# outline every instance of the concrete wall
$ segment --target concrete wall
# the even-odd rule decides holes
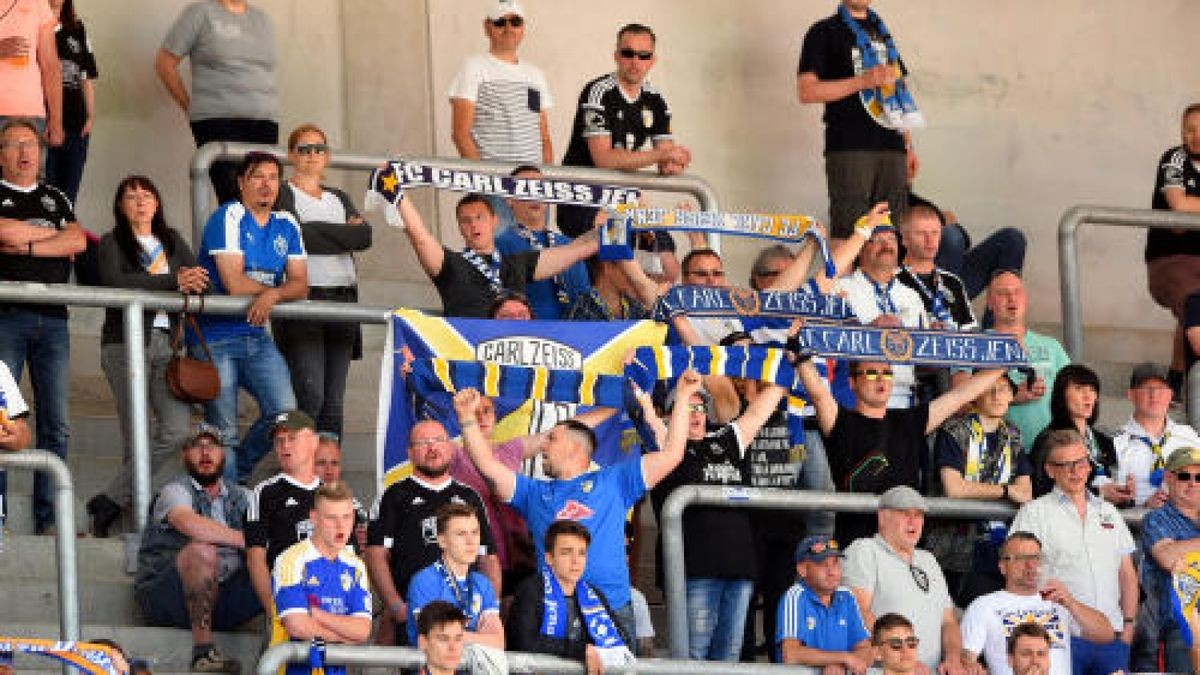
[[[1055,223],[1064,209],[1076,203],[1148,206],[1156,159],[1165,148],[1178,142],[1178,112],[1196,96],[1196,72],[1184,55],[1200,10],[1192,0],[1160,0],[1154,4],[1079,0],[948,3],[931,0],[877,1],[912,71],[912,87],[930,125],[914,135],[923,166],[916,188],[956,212],[976,237],[999,225],[1019,225],[1031,236],[1027,276],[1034,292],[1033,315],[1040,322],[1058,321]],[[555,101],[550,117],[557,158],[565,149],[577,95],[584,82],[610,69],[615,30],[628,20],[648,23],[658,31],[660,60],[651,76],[673,104],[677,137],[694,150],[693,170],[715,184],[729,209],[826,213],[820,108],[797,103],[793,87],[800,40],[808,25],[833,11],[834,0],[718,2],[714,0],[614,0],[600,4],[553,0],[523,0],[530,19],[523,55],[546,71]],[[282,129],[310,120],[327,128],[334,144],[363,152],[452,155],[446,88],[464,56],[487,47],[481,26],[485,0],[256,0],[275,20],[281,47]],[[152,175],[165,190],[172,224],[188,229],[187,166],[193,147],[184,116],[173,104],[151,70],[155,50],[185,0],[103,2],[84,0],[79,4],[100,60],[99,117],[79,206],[81,221],[98,232],[110,228],[111,191],[122,175],[135,170]],[[1092,325],[1162,329],[1170,324],[1165,311],[1147,307],[1139,232],[1089,230],[1083,249],[1085,320]],[[361,259],[367,302],[434,301],[400,232],[379,231],[375,248]],[[734,279],[744,279],[753,247],[727,240]],[[443,212],[424,194],[419,198],[451,241],[458,241]],[[359,194],[362,177],[332,176]],[[81,321],[79,332],[94,335],[95,321]]]

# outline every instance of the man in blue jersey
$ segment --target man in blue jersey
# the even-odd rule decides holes
[[[276,615],[273,624],[272,645],[289,640],[306,641],[319,638],[328,643],[361,644],[368,640],[371,628],[372,602],[366,567],[347,544],[353,532],[355,515],[352,495],[345,483],[323,484],[316,492],[311,518],[314,526],[313,536],[288,548],[277,559],[272,579]],[[287,675],[309,675],[311,671],[309,664],[289,664]],[[325,665],[325,675],[345,675],[345,667]]]
[[[495,590],[487,577],[473,568],[480,553],[480,521],[475,508],[467,503],[449,502],[438,509],[436,517],[437,540],[441,553],[440,558],[414,574],[407,589],[409,616],[407,623],[410,644],[416,644],[418,636],[418,619],[423,608],[430,603],[439,600],[452,603],[467,616],[465,640],[469,644],[480,644],[500,649],[504,649],[504,633],[499,614],[499,605]]]
[[[280,186],[280,161],[271,154],[252,152],[242,161],[237,174],[242,200],[221,205],[206,223],[198,259],[212,281],[214,294],[255,297],[245,316],[200,315],[200,326],[222,381],[219,396],[205,405],[207,421],[219,428],[231,458],[226,465],[226,477],[245,481],[269,447],[268,424],[277,414],[297,407],[287,366],[264,326],[277,302],[305,299],[308,291],[306,257],[299,226],[289,213],[272,211]],[[238,387],[246,389],[257,402],[261,417],[249,430],[243,444],[239,442],[237,418]],[[193,343],[193,353],[203,359],[203,350]]]
[[[659,451],[641,456],[634,455],[599,470],[589,469],[597,441],[592,428],[574,418],[559,423],[546,434],[540,449],[547,480],[534,480],[513,471],[493,457],[490,444],[479,429],[475,414],[482,396],[472,388],[457,392],[453,401],[467,451],[482,475],[493,485],[496,496],[513,506],[526,520],[537,549],[537,559],[544,559],[543,543],[547,529],[556,520],[575,520],[589,529],[593,538],[583,580],[599,589],[608,600],[624,635],[636,635],[630,596],[629,574],[624,549],[625,513],[679,464],[684,454],[689,419],[687,406],[676,406],[664,435],[660,429]],[[677,400],[689,400],[700,388],[701,376],[691,369],[680,376],[676,391]]]
[[[862,619],[859,607],[853,594],[841,585],[843,555],[837,541],[825,536],[816,535],[805,538],[797,547],[795,555],[798,580],[785,594],[779,606],[775,641],[780,653],[780,662],[791,665],[802,665],[822,668],[839,667],[848,673],[864,673],[872,661],[870,634]]]

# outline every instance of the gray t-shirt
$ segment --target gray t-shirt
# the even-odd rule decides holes
[[[153,521],[165,521],[168,514],[176,508],[183,507],[194,511],[192,495],[186,486],[178,482],[172,482],[163,487],[154,503],[151,517]],[[225,546],[218,546],[218,581],[222,582],[227,579],[243,565],[240,550]],[[212,520],[228,527],[228,521],[224,511],[229,487],[222,480],[220,497],[212,502]],[[231,489],[245,491],[245,487],[236,485]]]
[[[941,630],[945,609],[954,608],[941,568],[932,554],[920,548],[914,551],[911,565],[905,561],[878,535],[873,537],[857,539],[846,549],[842,584],[847,587],[867,589],[872,595],[870,610],[876,618],[887,613],[898,613],[909,619],[914,625],[914,632],[921,639],[917,657],[935,673],[941,660]]]
[[[191,67],[191,105],[188,113],[191,120],[234,118],[277,121],[279,108],[276,81],[277,52],[272,22],[266,13],[251,5],[240,15],[229,12],[216,0],[199,0],[186,7],[168,33],[162,45],[163,49],[177,56],[189,58]]]

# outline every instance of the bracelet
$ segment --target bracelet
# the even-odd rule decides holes
[[[29,258],[34,256],[34,251],[33,249],[34,243],[33,239],[28,242],[28,254]]]
[[[402,599],[398,599],[389,605],[389,606],[392,611],[397,611],[403,606],[404,602]]]
[[[1010,496],[1009,489],[1009,484],[1002,484],[1002,498],[1007,500]]]
[[[1124,617],[1124,621],[1125,625],[1131,625],[1136,623],[1136,617],[1130,617],[1126,616],[1128,617]]]

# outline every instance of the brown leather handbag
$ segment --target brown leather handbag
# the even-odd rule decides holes
[[[166,378],[168,389],[175,398],[186,403],[204,403],[215,399],[220,391],[220,377],[204,337],[195,319],[195,315],[204,311],[204,295],[199,295],[200,305],[195,314],[189,311],[189,303],[191,296],[184,294],[184,306],[174,330],[172,342],[173,355],[167,365]],[[185,323],[192,328],[207,359],[196,359],[187,355],[183,346],[183,336]]]

